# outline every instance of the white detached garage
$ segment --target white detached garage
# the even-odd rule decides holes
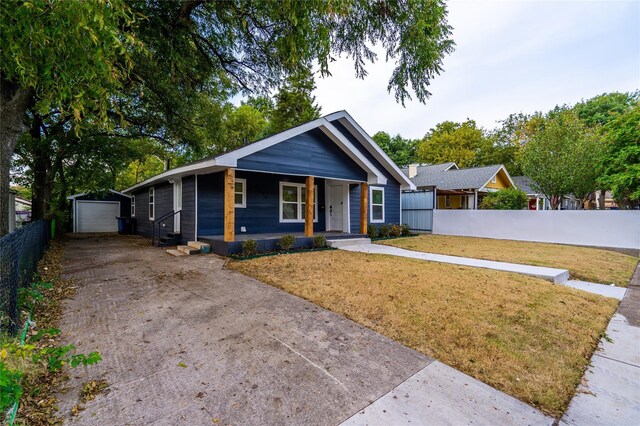
[[[106,194],[78,194],[67,197],[72,203],[71,207],[73,219],[73,233],[117,232],[118,228],[117,217],[131,217],[131,201],[130,197],[126,195],[110,189]]]

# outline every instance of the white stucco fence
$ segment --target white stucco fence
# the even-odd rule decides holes
[[[433,234],[464,236],[569,244],[630,249],[640,249],[640,211],[543,211],[467,210],[437,210],[433,210]]]

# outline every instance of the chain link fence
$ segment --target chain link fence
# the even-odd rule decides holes
[[[43,255],[50,237],[50,230],[47,221],[39,220],[16,230],[0,239],[0,326],[2,330],[14,334],[18,331],[20,324],[20,309],[18,301],[19,288],[30,286],[39,261]]]

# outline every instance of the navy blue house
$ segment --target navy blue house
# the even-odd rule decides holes
[[[136,220],[138,233],[147,236],[167,234],[181,242],[202,240],[214,243],[212,249],[223,254],[239,251],[240,241],[248,239],[264,240],[288,233],[310,236],[317,233],[363,234],[369,224],[399,224],[401,220],[400,194],[402,190],[416,189],[413,184],[348,113],[342,110],[229,152],[164,172],[122,191],[131,197],[131,214]]]

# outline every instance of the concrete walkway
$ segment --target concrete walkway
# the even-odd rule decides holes
[[[599,425],[636,426],[640,424],[640,344],[640,274],[639,265],[624,297],[605,334],[591,360],[590,366],[584,376],[581,383],[564,416],[561,423],[571,425]]]
[[[342,426],[436,425],[552,425],[555,419],[534,408],[438,361],[434,361],[387,394],[343,423]]]
[[[429,261],[483,268],[516,273],[537,277],[559,284],[567,282],[569,278],[569,274],[568,270],[501,262],[484,260],[469,258],[428,253],[413,251],[390,246],[375,244],[353,244],[355,245],[341,246],[339,249],[356,252],[391,255],[396,256],[419,259]]]
[[[344,317],[254,279],[224,268],[224,259],[214,255],[175,258],[133,236],[86,236],[71,237],[65,247],[64,277],[76,280],[77,294],[66,302],[60,329],[82,354],[98,349],[104,359],[96,365],[71,371],[66,392],[60,395],[59,412],[70,425],[152,424],[167,425],[233,424],[238,425],[337,425],[349,418],[350,424],[375,423],[374,416],[389,411],[384,424],[397,424],[403,421],[460,424],[549,424],[552,420],[528,405]],[[109,393],[99,395],[75,417],[69,413],[79,401],[82,384],[101,377],[109,383]]]

